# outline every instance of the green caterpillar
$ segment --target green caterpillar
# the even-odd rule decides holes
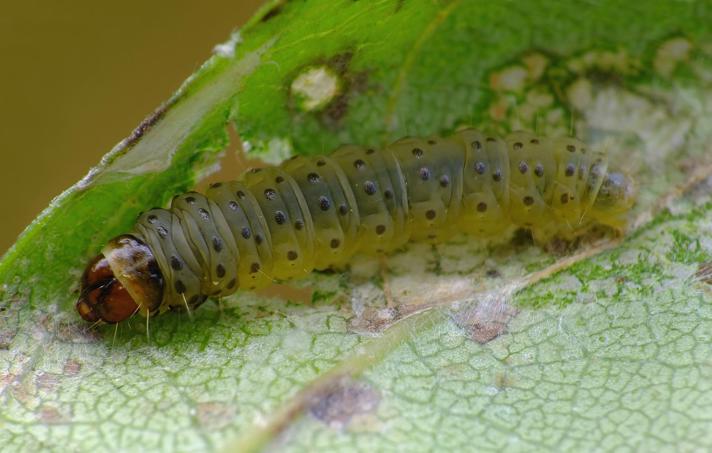
[[[502,236],[515,227],[529,229],[538,243],[545,243],[555,237],[573,238],[597,223],[621,230],[625,227],[627,214],[634,201],[634,184],[625,174],[607,171],[607,155],[588,149],[584,143],[573,138],[547,138],[524,132],[512,133],[503,138],[489,136],[472,129],[462,130],[447,138],[433,137],[428,139],[404,138],[380,150],[346,145],[327,156],[295,157],[278,166],[247,171],[239,181],[213,184],[204,195],[192,192],[174,197],[170,209],[153,209],[140,215],[133,233],[114,238],[87,267],[76,309],[86,321],[120,322],[137,312],[150,316],[172,309],[196,308],[210,296],[227,296],[239,288],[254,289],[346,262],[356,252],[388,253],[410,240],[443,241],[458,232],[484,238]]]

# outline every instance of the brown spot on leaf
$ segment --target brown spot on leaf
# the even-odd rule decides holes
[[[336,381],[314,397],[309,406],[309,413],[316,419],[333,428],[339,429],[344,427],[350,423],[354,417],[365,415],[375,412],[380,402],[381,397],[379,392],[368,383],[345,376]]]
[[[370,334],[379,333],[383,331],[394,323],[402,318],[400,311],[400,307],[366,307],[360,316],[353,318],[350,322],[350,328],[352,331]]]
[[[73,359],[68,359],[64,364],[63,369],[63,373],[67,376],[73,376],[77,375],[80,371],[82,366],[81,362],[79,362]]]
[[[166,112],[169,104],[165,104],[160,106],[139,124],[139,126],[134,129],[131,134],[126,140],[126,147],[131,147],[139,140],[153,127],[162,119]]]
[[[500,390],[504,390],[508,388],[513,386],[513,382],[509,375],[505,372],[500,371],[495,374],[495,386]]]
[[[41,371],[36,374],[35,379],[35,383],[40,390],[50,391],[54,390],[57,386],[59,382],[59,378],[55,373],[49,373]]]
[[[229,425],[233,420],[235,416],[236,410],[234,406],[220,402],[204,402],[198,404],[196,410],[196,418],[199,424],[204,428],[211,430],[217,430]]]
[[[39,408],[38,413],[38,418],[40,422],[48,424],[56,424],[65,423],[70,421],[70,417],[68,415],[64,414],[57,408],[53,406],[49,405],[44,405]]]
[[[504,295],[490,300],[485,300],[474,306],[466,307],[455,313],[454,318],[455,323],[465,330],[469,338],[477,343],[484,344],[489,342],[506,332],[508,324],[512,318],[518,314],[518,310],[510,305],[504,299]]]
[[[695,278],[699,281],[708,285],[712,285],[712,261],[708,261],[699,265],[698,269],[695,274]]]

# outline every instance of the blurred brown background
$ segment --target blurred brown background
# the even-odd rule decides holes
[[[75,0],[71,2],[29,0],[4,3],[0,16],[0,173],[0,255],[4,253],[24,228],[54,197],[81,178],[107,152],[163,101],[209,56],[214,45],[227,40],[232,30],[245,22],[263,1],[259,0],[204,0],[200,2],[177,0],[98,2],[94,0]]]

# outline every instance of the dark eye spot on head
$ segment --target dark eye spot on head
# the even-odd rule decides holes
[[[238,191],[237,190],[236,195],[239,199],[244,199],[246,196],[244,192],[242,191]]]
[[[475,163],[474,167],[475,171],[479,174],[484,174],[486,170],[487,166],[485,163],[486,162],[479,161]]]
[[[413,148],[412,151],[413,156],[414,156],[417,158],[421,158],[423,155],[423,150],[419,148]]]
[[[216,182],[211,184],[210,183],[210,188],[218,188],[222,186],[222,183],[220,182]]]
[[[276,211],[274,217],[276,223],[280,225],[284,224],[286,220],[286,216],[284,212],[280,211]]]
[[[251,265],[250,269],[250,273],[257,273],[260,269],[260,264],[256,262],[253,262]]]
[[[432,139],[430,139],[426,142],[431,145],[435,145],[436,143],[436,141]]]
[[[428,220],[432,220],[436,217],[436,213],[435,210],[431,210],[433,209],[426,211],[425,216]]]
[[[189,196],[185,198],[185,201],[189,204],[194,204],[196,200],[195,199],[194,197],[190,196]]]
[[[502,177],[502,174],[500,169],[497,169],[493,174],[492,176],[494,181],[497,182],[501,181]]]
[[[330,201],[326,196],[320,196],[319,199],[319,205],[321,210],[323,211],[327,211],[330,207],[331,206]]]
[[[255,234],[254,239],[257,245],[261,244],[263,241],[263,237],[259,234]]]
[[[533,144],[538,144],[541,142],[538,139],[534,138],[530,140],[530,143]]]
[[[333,249],[335,249],[339,247],[340,245],[340,240],[335,238],[330,241],[330,247]]]
[[[381,235],[385,233],[386,229],[387,228],[383,225],[377,225],[375,230],[378,235]]]
[[[474,140],[471,144],[472,147],[477,150],[480,150],[482,146],[480,141]]]
[[[269,188],[264,190],[264,195],[267,200],[272,200],[276,199],[277,195],[276,191],[274,189]]]
[[[251,232],[249,228],[247,227],[243,227],[241,230],[241,236],[245,239],[249,239],[251,235]]]
[[[154,224],[157,220],[157,217],[154,215],[149,215],[147,218],[147,219],[150,224]]]
[[[534,171],[535,175],[539,177],[542,177],[544,173],[544,168],[542,164],[540,163],[538,163],[535,168]]]
[[[216,274],[218,277],[219,278],[223,278],[225,275],[226,271],[223,265],[222,264],[218,264],[216,267]]]
[[[176,281],[174,285],[176,292],[181,293],[179,294],[185,293],[187,288],[186,287],[184,283],[180,280],[176,280]]]
[[[369,155],[373,154],[375,151],[374,149],[370,148],[366,150],[366,154]]]
[[[567,145],[566,148],[568,151],[572,153],[575,152],[576,149],[575,146],[570,144],[571,145]]]
[[[486,140],[488,142],[494,142],[497,140],[493,137],[487,137]]]
[[[232,289],[236,286],[236,282],[237,283],[235,278],[234,278],[230,280],[227,285],[227,289]]]
[[[370,181],[366,181],[363,186],[366,194],[371,195],[375,194],[377,190],[376,185],[374,182]]]
[[[238,210],[239,206],[237,202],[233,200],[232,200],[228,202],[228,206],[231,210],[236,211]]]
[[[480,212],[485,212],[487,209],[487,204],[484,202],[479,202],[477,206],[477,211]]]
[[[361,169],[365,166],[365,162],[363,160],[359,159],[356,159],[353,164],[356,169]]]
[[[421,167],[419,171],[419,175],[421,179],[421,180],[426,181],[430,178],[430,170],[426,167]]]
[[[220,252],[221,251],[223,246],[222,242],[220,238],[216,236],[215,235],[212,239],[212,243],[213,247],[216,252]]]
[[[384,197],[387,199],[392,199],[393,197],[393,193],[390,189],[386,189],[384,192]]]
[[[534,198],[530,196],[524,196],[522,202],[523,200],[524,205],[529,206],[531,206],[534,202]]]
[[[568,177],[570,177],[574,175],[575,171],[575,166],[572,164],[570,163],[566,165],[565,171],[565,175]]]
[[[294,227],[296,230],[300,230],[303,229],[304,225],[304,224],[303,220],[299,219],[294,222]]]
[[[170,261],[171,268],[177,271],[181,270],[183,266],[182,263],[179,258],[175,256],[171,256]]]
[[[444,188],[448,187],[450,180],[448,175],[442,175],[440,179],[440,186]]]
[[[521,150],[523,147],[523,143],[519,142],[517,142],[513,144],[513,149],[516,151]]]
[[[318,160],[316,163],[316,165],[320,167],[326,165],[326,162],[323,160]]]
[[[339,207],[339,213],[342,215],[346,215],[349,211],[349,210],[346,204],[341,204]]]
[[[275,179],[275,182],[278,184],[282,183],[284,180],[285,179],[281,176],[277,176]]]
[[[519,168],[520,173],[525,174],[528,170],[528,166],[526,162],[524,161],[520,161],[519,165],[518,169]]]
[[[250,168],[249,171],[250,173],[255,174],[256,174],[262,171],[262,168]]]
[[[565,204],[568,203],[569,199],[569,194],[567,193],[563,193],[560,198],[561,204]]]
[[[297,259],[298,257],[298,255],[296,251],[291,250],[287,252],[287,257],[289,261],[293,261]]]
[[[320,180],[320,178],[318,174],[311,172],[313,173],[309,173],[307,177],[308,181],[313,184],[318,183]]]

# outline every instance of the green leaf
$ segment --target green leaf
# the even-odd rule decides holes
[[[0,261],[0,444],[7,450],[261,450],[389,450],[710,449],[712,403],[712,277],[704,264],[712,259],[711,145],[712,141],[712,9],[707,2],[554,2],[376,1],[316,0],[272,2],[216,52],[170,99],[76,185],[57,198]],[[314,275],[270,293],[241,293],[198,311],[193,319],[169,314],[150,321],[151,339],[146,339],[144,320],[136,318],[118,327],[87,328],[72,310],[82,265],[111,237],[129,229],[138,212],[167,201],[213,167],[228,142],[226,126],[233,123],[252,154],[273,163],[295,153],[321,153],[347,141],[377,146],[404,135],[447,133],[468,122],[498,133],[522,127],[553,135],[575,132],[589,143],[609,149],[613,165],[634,175],[640,190],[632,231],[619,240],[588,244],[569,257],[552,254],[521,240],[503,244],[483,244],[464,238],[433,248],[417,244],[387,259],[381,271],[376,259],[357,258],[346,273]]]

